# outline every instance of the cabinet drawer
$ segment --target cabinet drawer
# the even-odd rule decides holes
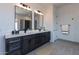
[[[12,38],[6,39],[8,43],[12,43],[20,41],[20,38],[16,37],[17,38]]]
[[[20,43],[21,42],[17,42],[17,43],[8,44],[9,48],[9,51],[15,50],[19,48],[21,48]]]
[[[16,37],[14,38],[10,38],[6,39],[6,52],[9,52],[7,53],[5,54],[12,55],[16,55],[21,54],[21,38],[20,37]]]
[[[14,51],[7,54],[9,55],[21,55],[21,51],[19,50]]]

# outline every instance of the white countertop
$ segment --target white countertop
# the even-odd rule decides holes
[[[19,32],[19,34],[13,34],[15,35],[10,34],[6,34],[5,37],[5,39],[10,38],[23,36],[28,35],[36,34],[39,33],[48,32],[50,31],[43,31],[33,30],[31,31],[26,31],[26,33],[24,33],[24,31]]]

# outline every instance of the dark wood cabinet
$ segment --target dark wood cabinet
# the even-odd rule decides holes
[[[8,54],[13,55],[20,55],[21,53],[20,49],[21,51],[21,41],[20,37],[15,37],[17,38],[10,38],[6,39],[6,46],[5,44],[6,48],[6,52],[7,56]]]
[[[32,50],[34,47],[34,41],[32,36],[30,35],[26,35],[28,36],[23,36],[22,39],[21,43],[22,41],[21,47],[22,49],[21,50],[22,54],[25,54]]]
[[[34,34],[30,35],[20,36],[21,37],[10,38],[6,39],[6,51],[7,53],[5,54],[12,55],[22,55],[26,54],[31,51],[44,44],[45,44],[45,43],[50,41],[50,32],[44,32],[42,33]]]

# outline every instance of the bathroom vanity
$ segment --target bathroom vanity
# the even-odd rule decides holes
[[[7,38],[5,39],[6,47],[6,55],[24,55],[39,47],[44,44],[50,41],[50,32],[48,31],[43,31],[45,32],[41,32],[28,34],[27,33],[23,35],[24,34],[20,35],[21,34],[13,35],[8,35],[4,38]]]
[[[45,16],[40,12],[42,11],[37,10],[39,11],[36,10],[32,11],[34,10],[26,9],[28,8],[24,6],[25,4],[24,5],[22,4],[18,5],[20,6],[16,5],[15,8],[15,18],[14,23],[15,27],[14,25],[14,31],[13,29],[12,34],[10,33],[11,34],[6,34],[5,37],[5,43],[6,55],[22,55],[26,54],[31,51],[44,44],[45,44],[45,43],[50,41],[50,31],[47,31],[44,25],[43,26],[44,22],[42,21],[44,21],[43,17]],[[22,31],[25,31],[21,33],[18,33]],[[32,31],[27,31],[30,30]]]

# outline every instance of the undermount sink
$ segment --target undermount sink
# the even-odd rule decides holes
[[[32,34],[39,33],[39,31],[37,30],[30,30],[25,32],[27,33],[25,34]]]

